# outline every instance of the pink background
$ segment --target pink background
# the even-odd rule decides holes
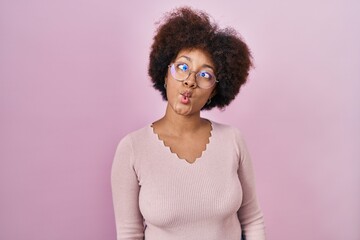
[[[279,1],[159,1],[132,1],[128,4],[113,0],[65,0],[52,1],[40,0],[24,1],[0,0],[0,240],[29,240],[81,240],[116,239],[110,185],[110,169],[117,142],[128,132],[143,126],[162,116],[165,104],[151,86],[147,73],[148,56],[156,21],[167,11],[181,4],[187,4],[207,11],[223,26],[233,26],[242,34],[252,50],[256,67],[251,73],[250,80],[236,100],[223,112],[216,110],[203,115],[215,121],[236,125],[245,135],[254,161],[259,197],[265,216],[268,239],[315,240],[360,240],[360,98],[360,6],[359,1]]]

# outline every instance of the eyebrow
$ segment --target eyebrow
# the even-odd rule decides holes
[[[192,62],[192,59],[190,57],[183,55],[178,58],[184,58],[191,62]],[[203,64],[202,67],[206,67],[212,69],[214,71],[215,71],[214,67],[210,65],[206,64]]]

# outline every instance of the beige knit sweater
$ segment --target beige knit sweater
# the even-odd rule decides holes
[[[115,154],[111,176],[117,235],[117,240],[136,240],[140,239],[151,240],[240,240],[242,233],[247,240],[265,240],[263,217],[256,197],[254,176],[251,161],[244,142],[238,130],[229,126],[212,122],[212,130],[209,144],[201,157],[191,164],[181,159],[167,148],[154,132],[150,125],[129,134],[120,141]]]

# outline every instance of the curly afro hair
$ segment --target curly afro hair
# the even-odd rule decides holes
[[[248,47],[234,29],[230,28],[220,29],[216,24],[211,22],[209,15],[201,11],[194,10],[188,7],[181,7],[165,15],[158,28],[151,49],[148,73],[153,83],[153,87],[161,92],[163,99],[167,100],[164,84],[169,64],[173,61],[181,50],[199,48],[209,53],[215,65],[216,77],[219,82],[216,85],[216,93],[209,104],[207,104],[202,108],[208,110],[217,107],[221,109],[230,104],[239,92],[241,86],[246,82],[252,62],[251,54]]]

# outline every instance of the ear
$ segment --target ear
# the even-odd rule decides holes
[[[164,81],[164,85],[163,85],[165,89],[166,92],[167,88],[167,76],[165,76]]]

